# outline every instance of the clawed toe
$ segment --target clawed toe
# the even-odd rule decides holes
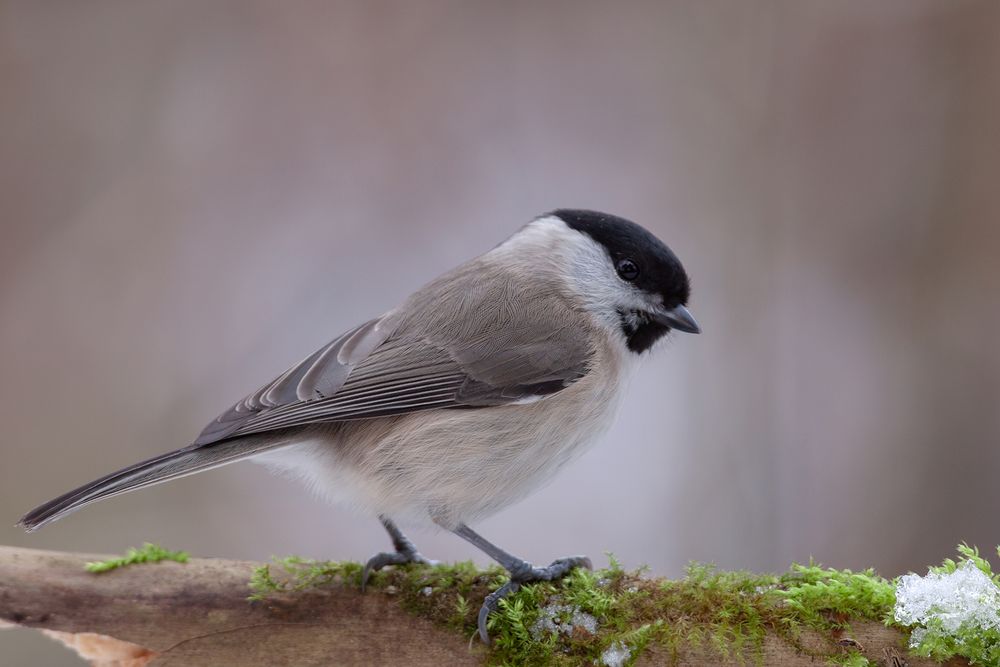
[[[574,556],[556,560],[546,568],[534,568],[541,575],[535,577],[534,580],[554,580],[562,578],[574,569],[581,568],[589,570],[593,569],[592,561],[587,556]]]
[[[478,629],[480,637],[484,644],[490,645],[490,639],[487,626],[489,615],[499,607],[500,600],[519,590],[522,584],[540,581],[551,581],[560,579],[576,568],[592,569],[592,562],[587,556],[575,556],[556,560],[547,567],[534,567],[524,561],[517,561],[510,570],[511,579],[497,590],[486,597],[478,615]]]
[[[361,590],[364,591],[372,572],[378,571],[389,565],[403,565],[412,563],[428,565],[437,565],[439,561],[433,561],[426,558],[416,550],[408,551],[398,552],[384,552],[378,553],[371,557],[366,563],[363,569],[361,583]]]
[[[479,612],[477,624],[480,637],[482,642],[487,645],[491,644],[487,626],[489,615],[498,608],[500,600],[517,591],[520,587],[520,583],[513,581],[509,581],[497,590],[487,596]]]

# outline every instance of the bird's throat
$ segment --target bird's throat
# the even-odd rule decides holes
[[[667,326],[654,321],[645,313],[636,311],[619,311],[620,325],[630,351],[640,354],[649,349],[670,330]]]

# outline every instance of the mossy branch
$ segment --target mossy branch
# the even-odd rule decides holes
[[[114,557],[98,561],[86,563],[85,568],[88,572],[95,573],[105,572],[127,566],[145,563],[153,563],[168,560],[185,564],[189,559],[189,554],[183,551],[169,551],[158,545],[146,543],[141,548],[129,548],[124,557]]]
[[[772,665],[779,667],[824,664],[917,666],[940,664],[906,654],[906,634],[881,622],[891,608],[891,583],[871,573],[851,573],[803,565],[781,576],[719,572],[707,566],[694,566],[682,581],[651,579],[621,569],[616,563],[595,573],[576,571],[562,583],[527,586],[506,601],[490,621],[495,643],[489,650],[474,640],[475,616],[483,597],[504,579],[500,569],[480,570],[468,563],[433,567],[419,566],[379,572],[365,594],[359,591],[360,565],[353,563],[326,563],[290,558],[267,564],[211,559],[190,559],[186,564],[158,558],[129,559],[146,563],[95,574],[86,571],[86,563],[107,560],[93,556],[0,547],[0,622],[41,629],[85,651],[94,665],[128,659],[131,665],[368,665],[591,664]]]

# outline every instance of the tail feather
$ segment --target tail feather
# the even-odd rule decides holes
[[[290,442],[273,437],[242,438],[205,445],[194,445],[145,460],[105,476],[62,495],[31,510],[19,520],[18,525],[31,532],[76,510],[100,500],[214,468],[253,456],[267,450],[285,445]]]

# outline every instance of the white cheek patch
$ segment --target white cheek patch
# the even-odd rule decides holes
[[[664,306],[664,300],[662,296],[642,292],[638,295],[641,297],[641,304],[637,309],[649,312],[656,311],[662,309]]]
[[[569,278],[575,291],[583,298],[585,307],[596,316],[610,325],[617,326],[622,313],[638,310],[648,310],[650,297],[619,277],[605,248],[585,234],[570,230],[572,235],[571,246],[572,250],[569,254],[570,273]]]
[[[558,254],[559,274],[571,292],[579,298],[584,309],[591,313],[598,322],[620,335],[622,313],[650,310],[658,305],[659,298],[645,293],[619,277],[605,248],[591,237],[573,229],[555,215],[535,220],[491,252],[506,255],[519,262],[529,248]],[[532,402],[541,398],[523,398],[522,401]]]

